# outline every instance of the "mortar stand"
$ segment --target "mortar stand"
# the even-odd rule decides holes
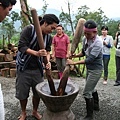
[[[39,95],[43,101],[46,106],[46,109],[43,114],[42,120],[75,120],[75,116],[70,108],[70,107],[74,101],[79,91],[79,87],[76,83],[72,82],[69,81],[66,86],[65,95],[61,96],[54,96],[50,95],[50,91],[49,86],[47,81],[37,84],[36,89]],[[58,80],[54,80],[54,84],[56,89],[57,90],[60,81]]]

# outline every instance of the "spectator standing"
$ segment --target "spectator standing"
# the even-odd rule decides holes
[[[107,84],[108,74],[108,67],[110,59],[110,50],[113,46],[113,37],[109,35],[108,34],[108,27],[106,26],[102,26],[101,29],[102,35],[100,37],[102,38],[103,44],[103,60],[104,74],[104,79],[103,84],[106,85]]]
[[[70,41],[68,35],[64,33],[64,27],[63,29],[62,25],[59,24],[56,29],[57,33],[56,34],[53,38],[52,43],[52,58],[56,60],[57,67],[59,74],[60,80],[62,76],[62,75],[66,65],[66,60],[69,56],[70,52],[69,54],[70,50]]]

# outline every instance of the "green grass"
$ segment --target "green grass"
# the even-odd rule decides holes
[[[109,67],[108,72],[108,78],[114,80],[115,80],[116,76],[116,71],[115,58],[115,48],[114,46],[111,50],[111,56],[109,64],[109,65],[108,69]]]

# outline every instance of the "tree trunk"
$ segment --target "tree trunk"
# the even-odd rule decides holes
[[[71,29],[74,36],[74,31],[73,24],[72,20],[71,15],[70,3],[68,1],[68,5],[69,17],[70,19],[69,20],[71,27]]]
[[[31,23],[32,23],[32,21],[30,17],[30,13],[29,15],[30,11],[27,4],[27,0],[20,0],[21,8],[21,12],[22,22],[21,20],[22,28],[23,28],[27,25]]]

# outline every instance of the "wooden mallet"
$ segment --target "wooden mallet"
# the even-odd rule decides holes
[[[78,46],[79,43],[83,32],[83,27],[86,20],[82,18],[80,18],[77,24],[74,36],[71,47],[71,54],[73,54]],[[68,78],[70,71],[70,65],[66,65],[65,69],[63,73],[63,75],[60,82],[57,92],[57,95],[60,96],[64,95],[66,86],[67,84]]]
[[[31,10],[31,14],[32,16],[33,22],[37,36],[37,38],[39,45],[40,49],[44,49],[44,42],[41,29],[40,24],[36,10],[37,9],[32,8]],[[56,95],[56,92],[53,80],[51,76],[51,70],[50,69],[46,69],[46,76],[48,80],[49,86],[51,93],[51,95]],[[43,61],[45,65],[46,67],[46,65],[49,61],[48,62],[46,55],[44,58],[43,56]]]

